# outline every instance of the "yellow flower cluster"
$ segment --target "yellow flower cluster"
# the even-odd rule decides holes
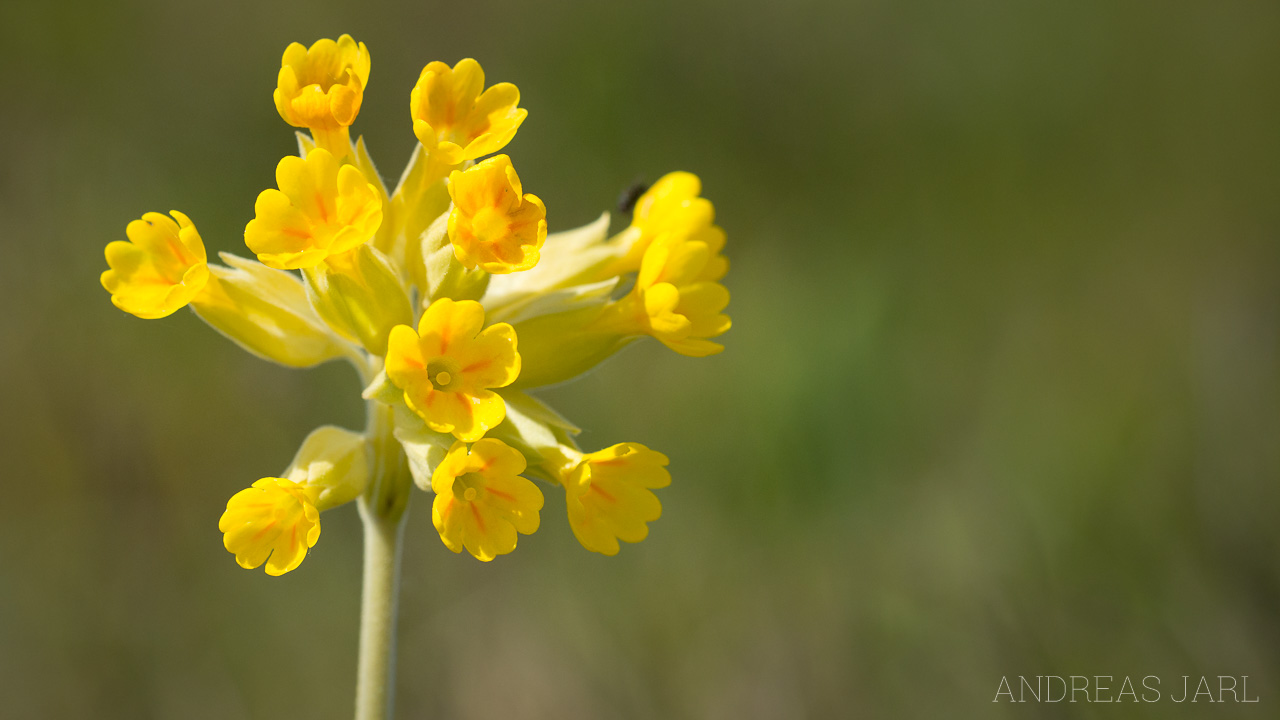
[[[419,141],[398,186],[388,191],[361,138],[353,144],[348,130],[357,118],[371,73],[366,46],[345,36],[286,48],[273,97],[283,120],[298,128],[299,154],[278,161],[275,187],[260,192],[243,239],[257,261],[222,253],[223,265],[209,264],[202,238],[186,215],[148,213],[126,226],[127,240],[108,243],[102,283],[118,308],[142,318],[162,318],[187,305],[213,327],[255,355],[296,368],[346,357],[361,374],[370,420],[363,434],[326,425],[312,432],[281,477],[265,477],[232,496],[218,526],[238,564],[277,575],[296,569],[319,538],[322,511],[414,485],[435,495],[431,516],[445,546],[486,561],[514,550],[518,535],[536,532],[545,498],[536,480],[563,489],[569,524],[584,548],[609,555],[645,537],[662,508],[653,491],[669,484],[668,457],[632,441],[585,454],[574,441],[579,430],[528,391],[577,377],[635,340],[650,336],[682,355],[701,357],[723,350],[713,339],[728,331],[725,238],[696,175],[668,173],[638,198],[630,224],[610,236],[608,213],[585,227],[548,235],[545,205],[525,191],[510,157],[501,154],[527,116],[514,84],[489,85],[476,60],[426,65],[410,97],[411,128]]]

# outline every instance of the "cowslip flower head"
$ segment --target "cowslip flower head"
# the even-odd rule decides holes
[[[409,99],[416,146],[395,188],[387,188],[363,138],[353,144],[350,129],[360,111],[371,68],[367,47],[346,35],[284,50],[273,100],[281,118],[297,128],[298,156],[278,161],[275,187],[259,194],[243,238],[257,260],[222,254],[222,264],[208,264],[199,234],[184,215],[149,213],[126,229],[130,242],[110,243],[102,281],[117,306],[140,317],[162,317],[189,303],[196,315],[244,349],[268,360],[300,369],[342,357],[357,370],[366,406],[362,432],[324,425],[310,433],[286,469],[232,495],[218,521],[224,544],[239,565],[281,575],[299,567],[320,537],[320,513],[355,502],[366,531],[365,585],[356,704],[360,718],[392,715],[384,663],[392,659],[395,597],[406,508],[415,489],[433,493],[432,520],[446,548],[487,561],[514,550],[519,536],[537,531],[545,498],[533,480],[565,488],[568,523],[584,548],[607,555],[618,554],[621,542],[640,542],[663,510],[654,490],[669,485],[668,457],[634,442],[583,454],[575,438],[583,431],[529,391],[578,377],[625,347],[650,335],[686,356],[712,355],[724,348],[711,340],[728,330],[725,239],[696,175],[668,173],[636,199],[628,227],[611,234],[609,213],[582,227],[549,235],[543,201],[525,192],[505,149],[526,117],[516,86],[502,82],[486,89],[484,73],[475,60],[425,65]]]
[[[274,94],[275,105],[281,117],[292,126],[310,129],[317,144],[342,158],[350,149],[348,127],[354,122],[362,104],[363,94],[369,78],[371,63],[367,47],[344,34],[335,41],[327,38],[318,40],[308,48],[298,43],[291,43],[284,52]]]
[[[527,115],[527,111],[519,107],[519,90],[511,83],[499,83],[484,90],[484,73],[478,62],[467,57],[451,68],[444,62],[433,62],[425,66],[411,94],[410,107],[415,134],[429,155],[445,165],[454,165],[496,152],[508,144]]]
[[[486,562],[515,549],[518,533],[531,534],[538,529],[544,497],[534,482],[519,476],[526,468],[526,460],[520,452],[495,439],[485,438],[468,447],[461,441],[454,443],[433,473],[431,483],[435,497],[432,509],[433,522],[444,544],[457,554],[464,548],[476,558]]]
[[[463,171],[452,171],[448,188],[454,207],[448,219],[448,235],[457,260],[469,270],[479,266],[489,273],[502,274],[527,270],[537,265],[540,250],[547,236],[546,210],[542,201],[535,195],[523,193],[521,182],[508,156],[497,155]]]
[[[510,385],[518,376],[521,364],[515,332],[510,324],[499,323],[484,329],[484,308],[477,302],[442,298],[432,303],[422,315],[417,331],[406,325],[397,325],[390,332],[385,366],[387,378],[402,391],[405,404],[421,417],[433,431],[451,434],[459,440],[470,442],[478,440],[505,418],[505,405],[501,396],[490,389]]]
[[[282,478],[266,477],[255,482],[251,487],[237,493],[228,501],[227,508],[219,520],[219,530],[224,533],[224,545],[228,551],[234,553],[238,564],[247,569],[254,569],[266,562],[266,573],[275,576],[281,575],[298,567],[305,557],[308,549],[316,544],[320,534],[319,511],[315,504],[321,490]]]
[[[125,231],[129,241],[113,241],[106,246],[105,255],[110,269],[101,274],[101,282],[118,308],[143,319],[153,319],[168,316],[189,303],[204,289],[209,277],[206,252],[201,238],[195,226],[185,214],[174,210],[171,218],[156,212],[150,212],[128,224]]]
[[[328,151],[317,147],[305,159],[293,156],[283,158],[277,165],[276,178],[279,189],[268,189],[259,194],[255,206],[255,217],[245,228],[245,243],[265,265],[280,269],[312,268],[331,255],[349,251],[372,238],[382,221],[383,209],[379,192],[354,165],[343,165]]]
[[[573,533],[586,549],[612,556],[619,552],[618,540],[633,543],[642,541],[648,534],[648,524],[661,516],[661,504],[651,490],[668,486],[671,478],[666,466],[669,462],[667,456],[638,443],[619,443],[603,450],[583,455],[561,470],[558,476],[566,491],[567,514]]]
[[[274,100],[281,117],[297,128],[298,155],[277,162],[274,187],[259,194],[243,238],[257,260],[223,254],[221,263],[209,263],[199,234],[186,215],[149,213],[127,227],[128,242],[110,243],[102,283],[120,308],[142,317],[161,317],[189,304],[197,316],[250,353],[299,369],[342,357],[355,367],[367,405],[363,432],[325,426],[311,432],[289,467],[233,495],[219,521],[225,545],[241,565],[279,575],[298,567],[320,536],[319,514],[358,500],[363,521],[378,531],[397,528],[414,487],[436,493],[432,517],[446,547],[487,560],[514,549],[518,534],[536,531],[544,497],[527,478],[566,488],[568,522],[583,546],[606,555],[643,538],[662,510],[654,491],[670,482],[666,456],[631,442],[584,454],[575,443],[580,429],[527,391],[577,378],[631,343],[651,335],[686,356],[710,355],[724,349],[711,340],[728,331],[725,242],[697,175],[670,172],[637,198],[628,227],[611,234],[609,213],[582,227],[549,235],[545,204],[526,192],[505,148],[527,116],[516,87],[506,82],[486,88],[482,67],[474,60],[426,65],[409,97],[414,133],[420,142],[394,189],[387,189],[364,141],[351,142],[350,127],[359,114],[370,71],[368,48],[345,35],[310,45],[292,44],[283,53]],[[380,584],[390,565],[370,562]]]

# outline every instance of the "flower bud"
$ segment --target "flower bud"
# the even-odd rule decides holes
[[[605,310],[597,306],[588,306],[582,308],[534,317],[514,324],[520,343],[522,366],[520,375],[513,384],[513,388],[532,388],[560,383],[581,375],[611,356],[639,336],[617,331],[599,322]]]
[[[310,367],[345,355],[348,351],[342,340],[328,330],[308,303],[302,283],[292,274],[223,252],[220,257],[230,268],[214,265],[209,266],[211,273],[206,289],[191,303],[198,316],[221,333],[255,355],[290,367]]]
[[[506,408],[505,420],[488,434],[521,452],[530,462],[529,472],[552,482],[559,482],[558,478],[540,466],[545,465],[556,468],[564,464],[564,446],[573,446],[573,437],[582,431],[541,401],[525,393],[508,389],[502,392]]]
[[[282,477],[302,486],[319,490],[314,504],[320,512],[352,501],[362,493],[369,480],[369,464],[364,436],[336,426],[327,425],[314,429],[303,442],[290,466],[282,473]]]
[[[307,295],[318,315],[338,334],[361,345],[371,353],[381,356],[386,354],[388,333],[395,325],[412,323],[413,315],[409,298],[396,271],[387,257],[366,243],[347,253],[330,257],[321,266],[305,271]]]
[[[452,435],[434,431],[427,427],[426,422],[403,403],[395,407],[395,423],[394,436],[403,448],[415,484],[424,491],[431,492],[431,479],[435,469],[445,457],[447,452],[455,441]]]
[[[447,231],[450,214],[445,214],[436,219],[421,236],[421,255],[425,269],[424,304],[442,298],[457,300],[477,300],[484,295],[491,276],[481,268],[468,270],[457,258]]]

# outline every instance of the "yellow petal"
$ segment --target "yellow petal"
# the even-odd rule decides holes
[[[519,178],[507,156],[499,154],[464,171],[454,171],[451,175],[448,189],[455,206],[448,219],[448,234],[458,260],[464,267],[473,268],[478,265],[488,272],[501,274],[528,270],[536,265],[547,234],[545,204],[535,195],[523,193]]]
[[[517,475],[525,470],[525,460],[519,452],[497,440],[486,437],[469,448],[462,442],[455,443],[433,474],[431,484],[436,496],[433,506],[433,522],[445,545],[455,552],[465,549],[479,560],[489,561],[516,548],[517,533],[529,534],[537,530],[544,497],[535,484]]]
[[[282,269],[293,269],[314,267],[331,255],[344,253],[373,238],[382,221],[382,200],[378,189],[366,181],[360,170],[351,165],[339,165],[333,154],[322,148],[315,148],[304,158],[290,156],[281,160],[275,171],[279,190],[265,190],[259,195],[255,208],[255,219],[246,225],[245,242],[264,264]]]
[[[410,109],[415,133],[424,148],[438,161],[447,165],[454,165],[498,151],[510,141],[528,113],[518,107],[519,93],[512,84],[501,83],[481,92],[485,76],[478,62],[470,58],[459,61],[453,68],[442,62],[432,62],[424,68],[411,94]]]
[[[234,553],[238,564],[248,569],[267,563],[266,572],[271,575],[280,575],[295,569],[305,557],[307,550],[315,545],[320,534],[319,513],[313,503],[317,492],[284,478],[262,478],[247,489],[235,494],[228,502],[227,509],[219,520],[219,530],[224,533],[224,545],[228,551]]]
[[[101,274],[100,279],[105,289],[111,293],[113,304],[125,311],[140,317],[149,319],[165,317],[191,302],[203,292],[209,277],[204,246],[196,228],[184,214],[173,210],[173,219],[159,213],[149,212],[128,224],[125,231],[130,242],[114,241],[107,245],[104,254],[110,269]]]

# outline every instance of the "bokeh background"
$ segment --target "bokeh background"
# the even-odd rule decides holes
[[[478,57],[492,80],[516,82],[531,115],[510,147],[526,186],[547,201],[553,231],[589,222],[635,180],[682,168],[699,174],[729,236],[732,329],[723,355],[700,362],[647,343],[546,397],[584,427],[591,448],[634,439],[670,454],[675,479],[649,539],[611,559],[585,552],[568,531],[561,498],[549,491],[542,530],[492,565],[447,552],[432,529],[425,494],[411,505],[403,588],[397,718],[1059,718],[1276,717],[1280,703],[1280,9],[1274,2],[748,1],[380,3],[126,0],[0,4],[0,254],[0,718],[345,718],[352,707],[360,574],[360,526],[351,506],[325,515],[323,540],[300,569],[279,580],[239,569],[222,547],[215,523],[231,493],[283,467],[315,424],[363,424],[355,374],[342,363],[298,373],[255,360],[186,314],[143,322],[114,309],[99,284],[103,246],[143,211],[178,208],[193,216],[211,251],[239,251],[254,199],[295,141],[270,101],[284,45],[349,32],[370,46],[374,73],[357,126],[392,181],[413,147],[407,94],[426,61]],[[1259,705],[992,705],[1002,675],[1162,675],[1167,696],[1185,675],[1248,675]]]

